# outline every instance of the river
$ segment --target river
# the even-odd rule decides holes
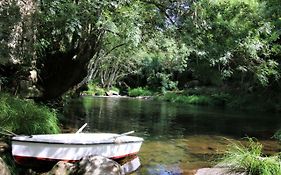
[[[276,152],[280,150],[280,146],[277,142],[270,139],[274,133],[281,128],[281,117],[275,114],[256,112],[246,112],[225,110],[212,107],[204,107],[141,99],[123,98],[88,97],[87,96],[72,100],[65,105],[64,110],[64,116],[61,120],[65,131],[72,132],[83,125],[84,123],[88,123],[88,127],[84,130],[87,132],[103,132],[124,133],[132,130],[136,131],[135,135],[146,139],[142,146],[139,156],[142,165],[135,174],[153,175],[184,174],[194,174],[197,168],[208,167],[214,165],[219,156],[223,154],[231,140],[239,140],[247,136],[256,138],[265,145],[265,150],[268,154]]]

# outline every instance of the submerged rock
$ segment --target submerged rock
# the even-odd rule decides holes
[[[203,169],[199,169],[196,173],[195,175],[247,175],[247,173],[245,172],[234,172],[227,168],[201,168]]]
[[[11,175],[10,171],[3,159],[0,157],[0,174],[3,175]]]

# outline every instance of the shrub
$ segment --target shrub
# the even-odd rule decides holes
[[[11,131],[17,134],[23,134],[27,135],[32,134],[57,133],[59,132],[59,130],[56,112],[52,110],[45,106],[41,106],[34,103],[34,102],[21,99],[11,96],[7,94],[0,94],[0,126],[7,130]]]
[[[151,96],[152,94],[153,93],[149,90],[145,88],[140,87],[133,89],[129,89],[128,94],[130,97],[145,96]]]
[[[281,174],[281,164],[280,160],[278,156],[273,156],[267,157],[262,154],[262,146],[260,143],[256,142],[249,138],[249,145],[245,146],[241,144],[237,144],[235,143],[231,144],[229,149],[226,153],[221,163],[219,163],[219,166],[225,166],[229,167],[234,170],[241,171],[241,170],[247,172],[248,174],[255,175],[274,175]]]
[[[89,83],[91,84],[88,84],[88,89],[85,93],[89,95],[94,95],[101,96],[105,95],[105,90],[97,85],[98,84],[93,83]]]

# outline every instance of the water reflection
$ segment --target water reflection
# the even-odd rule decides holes
[[[187,135],[218,135],[238,137],[252,136],[259,138],[268,138],[272,136],[275,131],[281,128],[281,119],[279,116],[272,114],[249,113],[241,112],[240,113],[231,111],[215,110],[211,108],[203,107],[199,107],[161,102],[137,99],[117,98],[99,98],[85,97],[73,101],[65,106],[65,115],[67,118],[64,122],[64,124],[77,128],[87,122],[89,126],[87,131],[114,132],[121,133],[134,130],[141,136],[147,139],[154,139],[181,138]]]
[[[138,169],[139,169],[141,165],[140,160],[138,156],[133,157],[132,159],[121,166],[122,170],[123,173],[126,174],[130,174],[134,172]]]
[[[65,112],[64,116],[68,116],[62,122],[66,128],[78,128],[87,122],[89,127],[85,131],[92,132],[107,132],[122,133],[133,130],[136,131],[136,135],[145,139],[139,155],[142,166],[136,173],[137,174],[184,174],[193,174],[196,169],[202,167],[208,167],[212,165],[217,157],[224,152],[229,141],[228,139],[241,138],[246,136],[255,137],[262,141],[266,146],[265,150],[271,152],[275,152],[281,147],[276,142],[268,140],[277,129],[281,128],[281,119],[278,115],[266,113],[250,113],[231,111],[227,111],[205,107],[200,107],[139,99],[117,98],[102,98],[84,97],[72,101],[65,106]]]

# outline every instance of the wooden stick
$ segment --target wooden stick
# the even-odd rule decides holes
[[[108,139],[108,140],[112,139],[116,139],[116,138],[124,136],[129,135],[135,132],[136,131],[128,131],[130,132],[123,133],[116,136],[114,136]]]

